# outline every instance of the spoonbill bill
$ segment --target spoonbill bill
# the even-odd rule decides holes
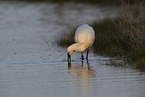
[[[92,27],[87,24],[82,24],[84,25],[79,26],[76,31],[75,34],[75,35],[74,39],[76,43],[75,43],[71,45],[67,48],[68,62],[71,62],[71,56],[73,52],[81,52],[81,56],[82,60],[84,59],[83,54],[82,52],[86,50],[87,50],[86,60],[87,59],[88,61],[88,54],[91,47],[94,41],[95,37],[95,32]]]

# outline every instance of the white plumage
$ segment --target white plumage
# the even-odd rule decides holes
[[[86,24],[79,26],[75,33],[75,42],[80,43],[85,43],[89,44],[89,47],[92,46],[93,43],[95,38],[95,33],[92,27]]]
[[[95,33],[92,27],[86,24],[79,26],[76,31],[75,33],[75,37],[74,38],[76,43],[71,45],[67,48],[68,60],[68,62],[71,55],[74,51],[77,52],[82,52],[86,50],[87,48],[87,54],[86,59],[88,59],[88,54],[89,50],[93,43],[95,38]],[[82,55],[82,59],[85,59],[83,57],[83,53]]]

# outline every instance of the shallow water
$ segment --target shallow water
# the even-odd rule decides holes
[[[113,58],[109,58],[98,56],[94,54],[90,51],[89,57],[89,61],[81,61],[79,53],[73,53],[72,58],[72,63],[68,65],[67,60],[66,52],[66,48],[58,47],[55,41],[60,34],[65,31],[69,32],[72,27],[86,23],[90,23],[93,21],[102,19],[105,17],[112,17],[116,16],[119,12],[119,7],[105,7],[93,5],[77,4],[70,3],[62,4],[40,3],[11,2],[0,2],[0,88],[0,97],[65,97],[145,97],[145,73],[139,71],[134,69],[127,65],[127,63],[120,59]]]

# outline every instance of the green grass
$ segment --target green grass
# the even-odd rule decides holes
[[[106,56],[125,56],[130,63],[135,65],[136,67],[141,69],[145,69],[145,8],[143,4],[141,3],[137,5],[139,6],[133,6],[131,10],[130,7],[126,6],[123,6],[123,12],[121,16],[113,19],[107,18],[101,21],[92,23],[91,27],[92,26],[94,28],[95,32],[95,41],[93,45],[93,51],[98,54],[102,54]],[[72,33],[66,33],[57,41],[58,45],[65,47],[70,45],[70,44],[74,43],[74,37],[73,37],[76,29],[75,29],[70,32]]]

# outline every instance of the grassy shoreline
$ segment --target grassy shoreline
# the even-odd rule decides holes
[[[138,3],[140,4],[137,4],[131,8],[128,6],[123,6],[123,10],[124,10],[121,16],[113,19],[109,18],[107,18],[101,21],[92,23],[92,25],[91,25],[94,29],[96,33],[95,37],[96,37],[95,41],[93,45],[93,51],[98,54],[101,54],[113,57],[116,56],[123,56],[127,57],[127,60],[137,68],[141,69],[145,69],[145,22],[144,24],[145,16],[145,8],[143,4],[142,3]],[[61,36],[61,38],[57,41],[58,45],[62,46],[66,46],[65,47],[75,42],[73,37],[76,29],[75,29],[70,32],[72,33],[65,33],[65,35]]]

